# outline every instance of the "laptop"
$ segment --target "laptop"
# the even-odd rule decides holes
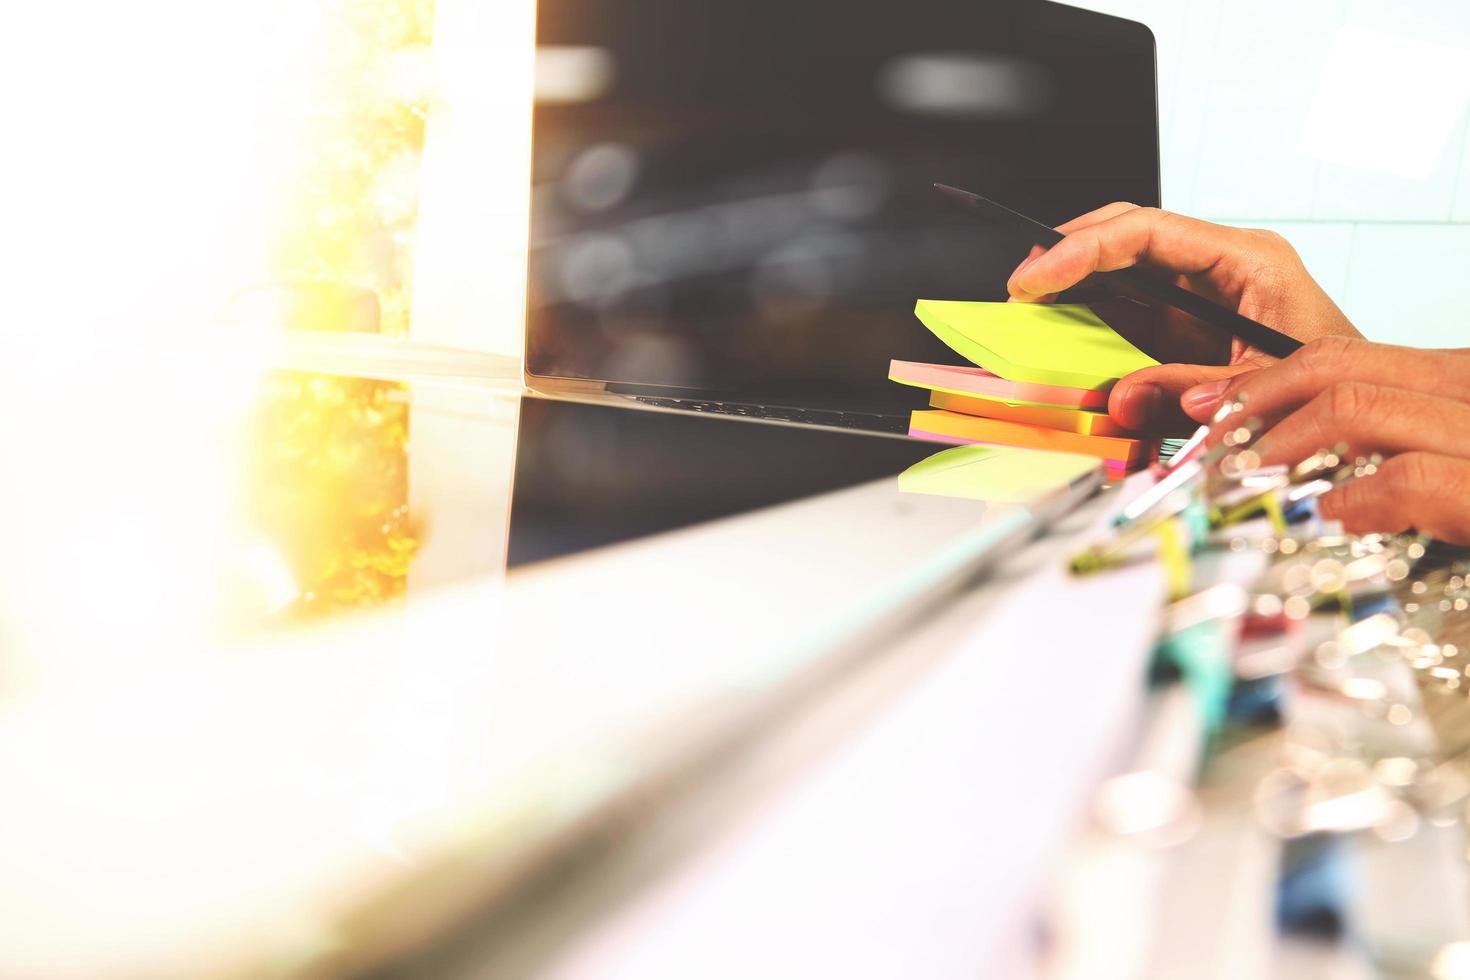
[[[1026,246],[954,208],[930,189],[935,181],[973,188],[1053,224],[1116,200],[1159,204],[1159,166],[1154,41],[1142,24],[1042,0],[910,0],[904,3],[851,4],[840,0],[749,0],[739,3],[691,3],[687,0],[548,0],[539,5],[525,383],[538,394],[900,433],[925,394],[887,381],[889,359],[958,363],[912,316],[916,298],[997,300]]]

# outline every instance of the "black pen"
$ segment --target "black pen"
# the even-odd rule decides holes
[[[1221,329],[1265,353],[1284,358],[1301,348],[1302,343],[1261,323],[1218,305],[1203,297],[1135,268],[1096,274],[1101,281],[1115,283],[1123,294],[1150,298],[1180,310]],[[1061,242],[1065,236],[1053,228],[982,196],[936,182],[934,187],[950,199],[1008,227],[1034,244],[1050,248]]]

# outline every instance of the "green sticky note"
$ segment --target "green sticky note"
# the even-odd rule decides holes
[[[1126,374],[1159,363],[1116,333],[1084,305],[1067,305],[919,300],[914,312],[927,328],[960,355],[1005,380],[1093,390],[1106,389]]]
[[[1101,465],[1095,457],[994,445],[966,445],[949,449],[916,463],[898,477],[900,492],[935,495],[1000,503],[1022,503],[1032,501],[1047,493],[1067,487],[1095,471]]]

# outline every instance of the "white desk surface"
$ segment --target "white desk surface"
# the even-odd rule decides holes
[[[485,714],[485,692],[472,683],[500,586],[438,589],[501,560],[514,393],[499,391],[416,399],[410,492],[437,517],[400,614],[291,638],[221,637],[185,603],[205,594],[199,570],[220,543],[206,534],[235,471],[214,463],[234,419],[163,413],[149,432],[149,469],[138,471],[137,452],[95,418],[75,418],[77,459],[51,486],[23,483],[5,489],[16,512],[36,515],[15,545],[4,624],[10,631],[0,715],[0,774],[9,794],[0,822],[0,974],[36,976],[249,976],[294,970],[278,951],[301,957],[351,937],[333,924],[362,896],[393,888],[447,821],[479,814],[496,763],[463,738]],[[1062,562],[1119,501],[1115,494],[1091,504],[901,642],[873,657],[720,774],[610,849],[613,859],[584,868],[567,896],[517,910],[517,937],[492,948],[494,973],[558,976],[766,975],[971,975],[1015,949],[1028,924],[1026,911],[1138,699],[1162,584],[1150,566],[1074,582]],[[110,460],[142,477],[111,490],[148,551],[96,549],[110,515],[47,501]],[[413,975],[487,975],[486,949],[470,941],[414,964]],[[77,615],[76,558],[118,601]]]
[[[575,879],[574,897],[556,891],[508,929],[473,935],[406,969],[403,976],[543,976],[556,978],[814,976],[870,977],[1011,975],[1027,958],[1035,923],[1032,904],[1081,819],[1090,788],[1112,767],[1139,705],[1164,582],[1152,563],[1088,579],[1072,579],[1064,568],[1066,556],[1105,523],[1131,487],[1089,502],[979,586],[959,598],[793,721],[775,730],[724,777],[667,811]]]

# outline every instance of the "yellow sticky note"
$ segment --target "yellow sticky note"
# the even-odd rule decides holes
[[[1106,389],[1126,374],[1159,363],[1116,333],[1086,306],[1018,303],[997,303],[920,300],[914,312],[927,328],[960,355],[1006,380],[1094,390]]]
[[[898,477],[900,491],[1003,503],[1028,502],[1045,493],[1066,487],[1096,471],[1100,464],[1094,457],[988,445],[967,445],[946,450],[917,463]]]

